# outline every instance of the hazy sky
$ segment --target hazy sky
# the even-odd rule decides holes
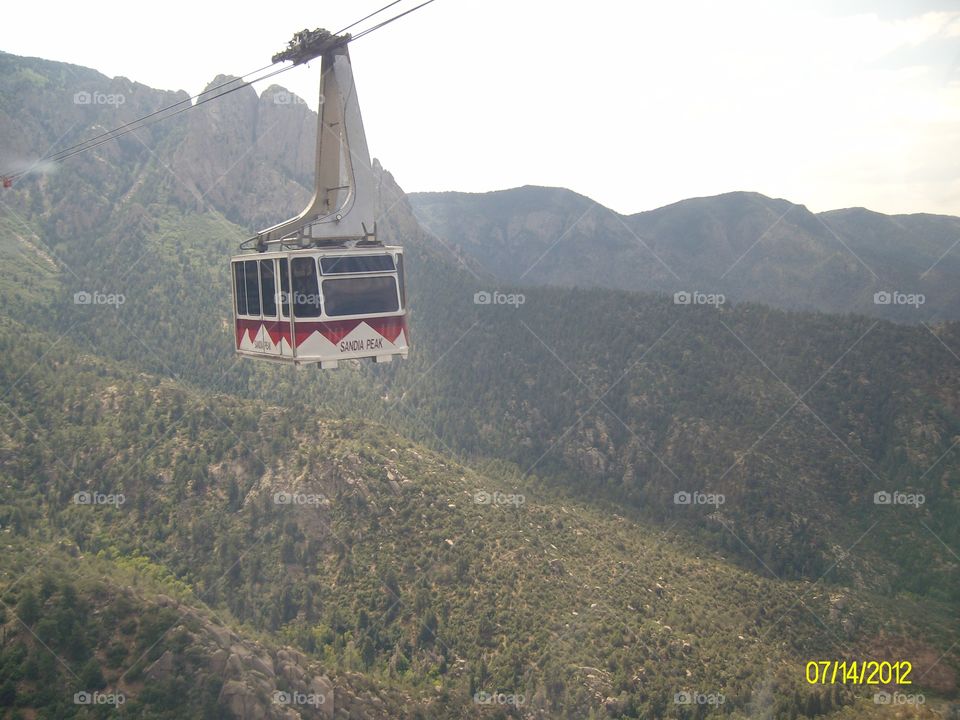
[[[650,209],[688,197],[748,189],[802,203],[815,210],[862,205],[883,212],[938,212],[960,215],[960,2],[744,2],[630,2],[610,0],[439,0],[356,43],[351,51],[371,151],[407,190],[485,191],[527,184],[567,186],[623,213]],[[266,64],[298,29],[319,27],[336,30],[384,4],[387,0],[355,2],[202,3],[170,0],[153,4],[7,2],[0,25],[0,50],[67,61],[162,88],[198,92],[218,73],[241,74]],[[318,62],[278,76],[277,81],[317,105]],[[383,16],[418,3],[406,0]]]

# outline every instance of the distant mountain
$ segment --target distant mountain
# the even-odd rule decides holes
[[[420,222],[504,283],[613,288],[672,294],[676,292],[723,293],[728,300],[760,302],[782,308],[840,313],[852,312],[909,322],[960,318],[960,251],[954,246],[960,238],[960,218],[925,214],[888,216],[858,208],[815,214],[802,205],[749,192],[734,192],[712,197],[690,199],[647,212],[625,217],[570,190],[529,186],[480,194],[450,192],[410,194],[410,200]],[[890,292],[892,303],[875,303],[874,293]],[[924,295],[923,304],[913,302],[909,295]]]

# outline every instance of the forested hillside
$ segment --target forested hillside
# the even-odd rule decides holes
[[[587,504],[493,462],[471,469],[365,420],[305,417],[303,406],[286,408],[188,388],[96,358],[63,340],[38,363],[28,347],[51,340],[4,320],[0,340],[5,355],[2,483],[5,553],[0,698],[6,707],[37,711],[40,718],[87,717],[71,698],[81,692],[124,695],[127,714],[148,718],[201,717],[291,717],[277,697],[324,697],[294,709],[304,717],[482,717],[489,709],[476,698],[513,697],[497,705],[502,717],[694,717],[674,701],[679,692],[718,698],[724,717],[746,718],[771,708],[779,716],[810,717],[842,707],[845,717],[878,717],[871,693],[848,686],[808,686],[803,679],[805,661],[826,654],[852,658],[895,652],[912,662],[933,708],[955,692],[955,672],[937,660],[958,637],[953,608],[938,601],[872,592],[855,583],[793,581],[745,570],[676,530],[634,522],[607,504]]]

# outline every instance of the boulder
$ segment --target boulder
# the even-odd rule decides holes
[[[281,660],[278,664],[278,675],[282,678],[291,686],[300,690],[306,690],[306,673],[304,669],[294,663]]]
[[[250,688],[238,681],[231,680],[224,683],[217,701],[225,708],[238,720],[264,720],[268,717],[266,708],[263,703]]]
[[[227,666],[227,662],[230,655],[227,650],[221,648],[215,651],[211,656],[209,660],[209,668],[214,675],[221,676],[224,672]]]
[[[248,658],[246,663],[249,668],[262,674],[271,679],[275,678],[275,674],[273,662],[269,655],[261,656],[253,655]]]
[[[241,677],[243,673],[243,663],[240,657],[235,654],[230,654],[226,664],[225,675],[226,677],[237,678]]]
[[[216,643],[218,647],[225,649],[231,647],[232,634],[228,628],[211,624],[207,626],[208,632]]]
[[[310,693],[323,696],[324,701],[319,707],[322,717],[327,718],[332,718],[334,714],[334,688],[332,683],[326,675],[315,676],[310,683]]]
[[[173,653],[167,649],[147,670],[145,674],[145,680],[151,684],[160,682],[169,678],[173,672],[175,661]]]

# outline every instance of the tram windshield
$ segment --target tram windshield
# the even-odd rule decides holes
[[[326,280],[323,281],[323,290],[326,314],[332,317],[350,315],[373,314],[399,311],[399,303],[395,277],[351,277]]]

